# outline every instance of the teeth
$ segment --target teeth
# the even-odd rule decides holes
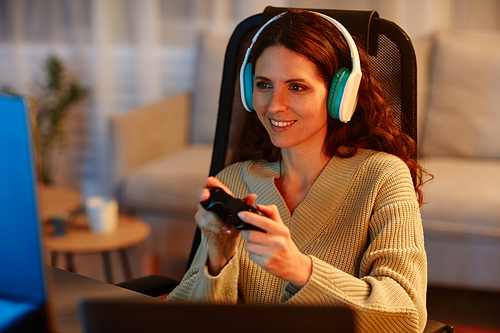
[[[294,123],[296,121],[286,122],[278,122],[271,119],[272,126],[273,125],[279,127],[285,127],[290,125]]]

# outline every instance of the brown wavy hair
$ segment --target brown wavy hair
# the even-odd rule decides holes
[[[356,109],[349,123],[343,123],[328,116],[328,131],[324,146],[327,156],[347,158],[354,156],[360,147],[389,153],[403,159],[410,171],[419,205],[423,205],[423,195],[421,187],[424,183],[423,177],[428,174],[418,163],[414,154],[416,147],[414,140],[400,129],[384,96],[384,91],[372,73],[366,51],[362,47],[358,47],[363,75],[361,80]],[[347,44],[338,30],[332,27],[331,23],[308,11],[293,9],[265,28],[254,44],[249,60],[254,68],[258,58],[268,46],[282,46],[305,56],[315,64],[328,89],[334,75],[340,67],[352,68]],[[243,147],[234,154],[232,162],[264,159],[270,162],[278,161],[281,156],[280,149],[273,145],[267,132],[254,112],[246,114],[243,127],[245,131],[241,131],[237,147]],[[352,149],[339,149],[342,147],[349,147]]]

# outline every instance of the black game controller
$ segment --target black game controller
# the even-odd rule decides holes
[[[256,230],[264,232],[264,230],[243,221],[237,216],[238,212],[243,211],[249,211],[263,216],[267,216],[262,212],[258,211],[255,207],[246,204],[244,200],[235,198],[226,193],[221,187],[209,187],[210,197],[200,203],[206,210],[212,211],[218,215],[223,221],[237,229],[244,230]]]

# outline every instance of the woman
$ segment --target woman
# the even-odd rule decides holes
[[[255,111],[249,114],[240,142],[246,148],[235,157],[235,162],[214,178],[207,178],[206,187],[218,186],[254,205],[268,217],[246,212],[239,212],[240,219],[267,231],[239,231],[225,224],[213,213],[200,208],[195,218],[203,233],[203,240],[191,266],[180,285],[169,295],[169,301],[199,301],[217,303],[227,303],[311,305],[347,305],[355,310],[357,330],[367,332],[419,332],[424,329],[427,317],[425,305],[427,270],[419,206],[422,202],[421,190],[423,170],[411,156],[415,144],[399,130],[383,97],[383,92],[370,73],[366,54],[359,49],[363,72],[356,109],[350,122],[343,123],[327,115],[328,89],[338,68],[351,66],[349,51],[343,36],[328,22],[312,12],[292,10],[268,25],[256,40],[250,55],[255,77],[253,100]],[[208,189],[200,191],[200,201],[209,198]]]

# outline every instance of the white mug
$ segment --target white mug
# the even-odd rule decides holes
[[[90,230],[97,233],[110,233],[115,231],[117,227],[118,223],[118,205],[116,200],[110,200],[105,198],[101,196],[89,197],[85,202],[86,213],[89,223]]]

